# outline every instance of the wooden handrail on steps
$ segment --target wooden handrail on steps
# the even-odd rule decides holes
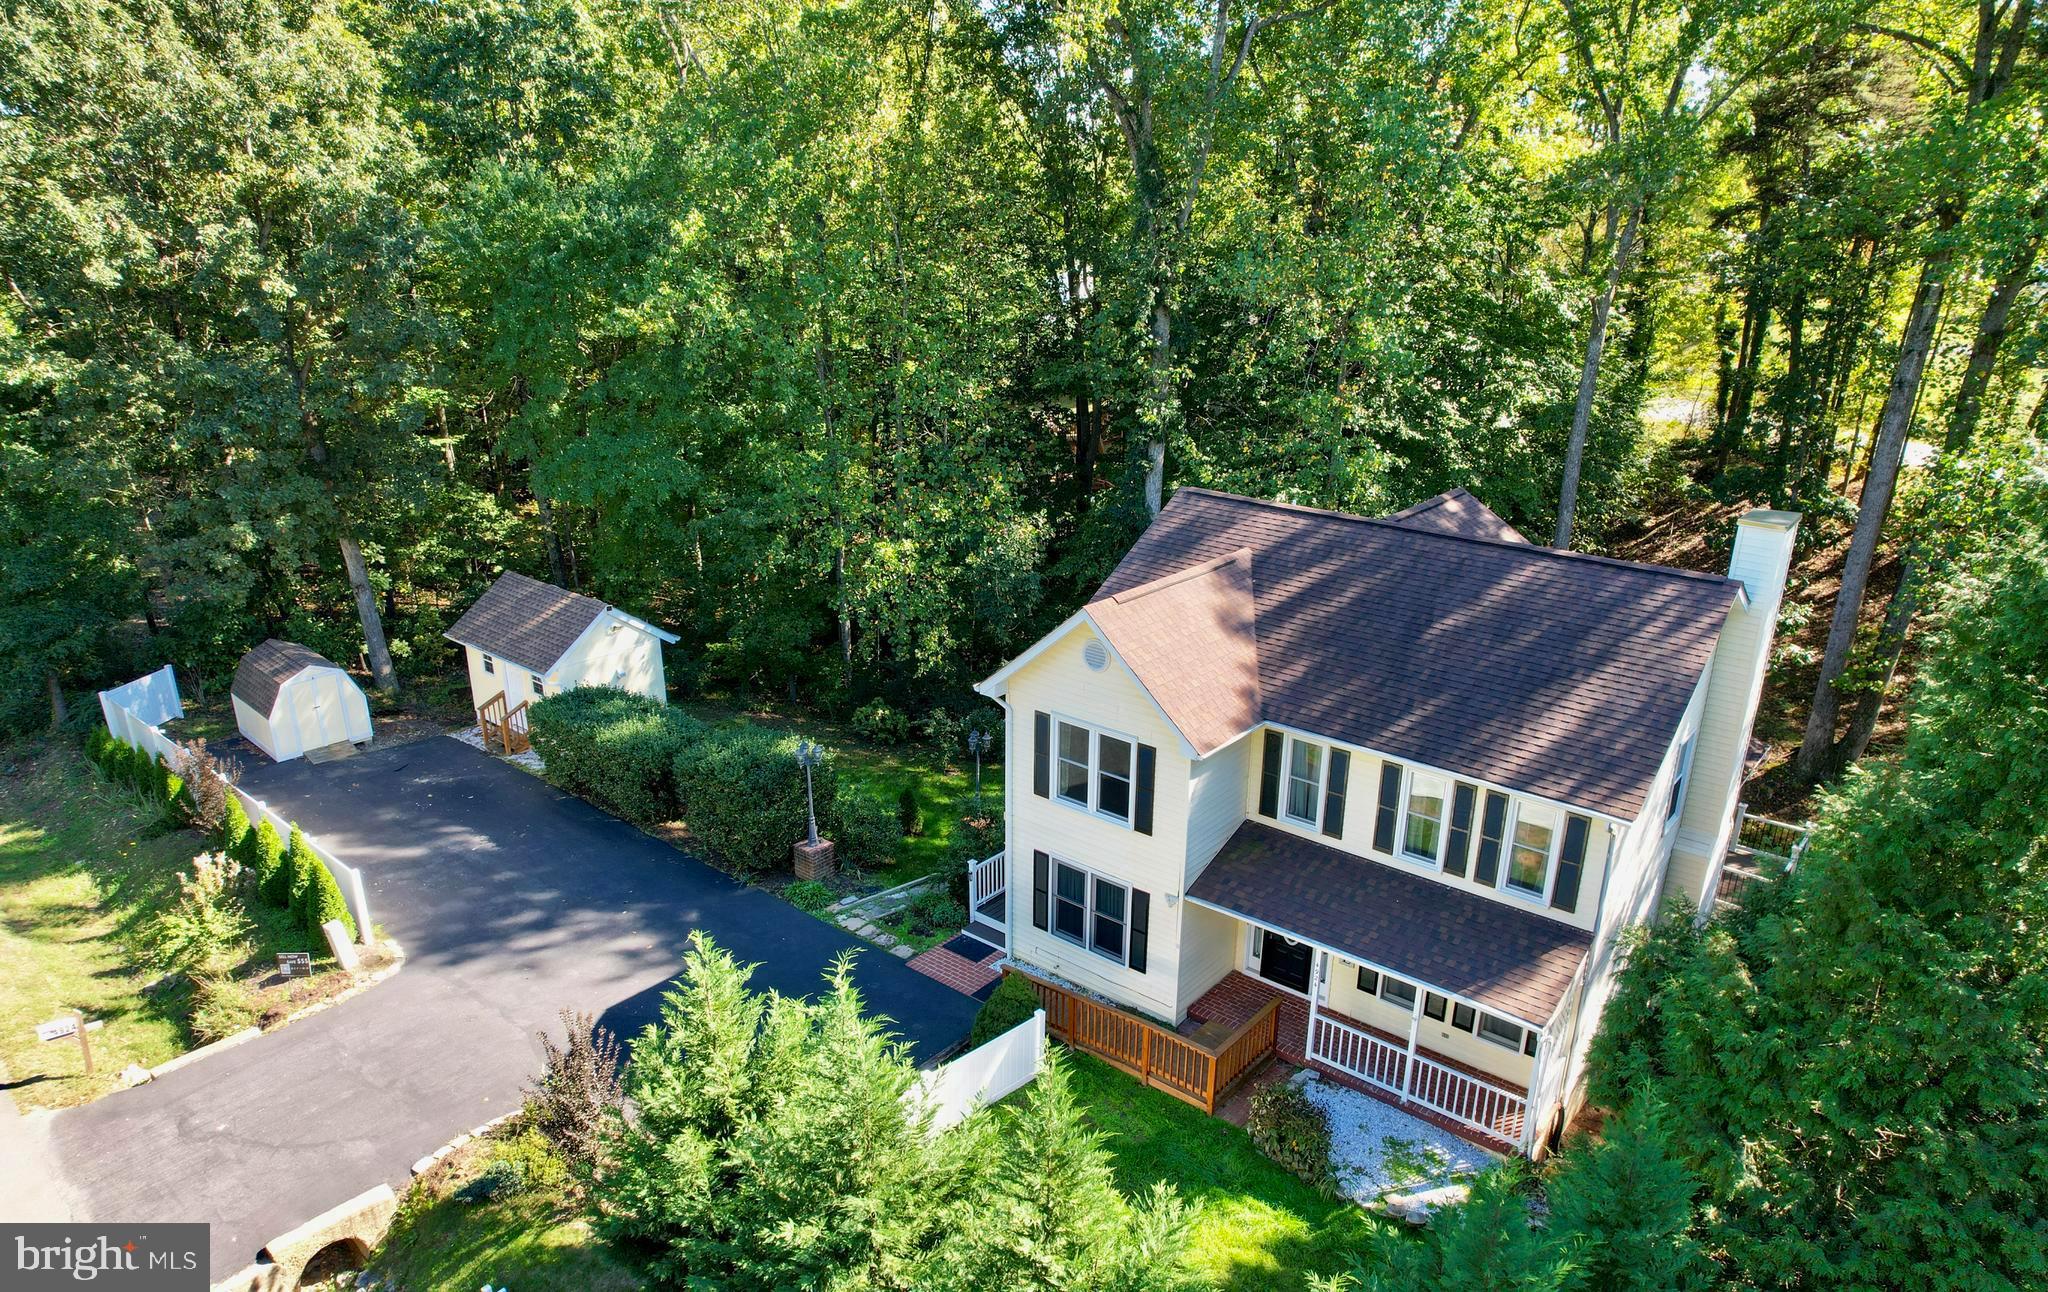
[[[1270,999],[1257,1013],[1219,1042],[1207,1047],[1162,1026],[1011,966],[1004,971],[1030,982],[1046,1013],[1048,1032],[1067,1044],[1091,1054],[1153,1086],[1213,1114],[1235,1085],[1276,1048],[1279,998]]]

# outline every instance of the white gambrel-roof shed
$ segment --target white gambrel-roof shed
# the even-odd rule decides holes
[[[342,742],[363,743],[373,738],[368,702],[359,685],[342,669],[304,645],[269,638],[244,656],[237,668],[232,687],[233,706],[241,734],[277,762],[299,757],[306,751]]]

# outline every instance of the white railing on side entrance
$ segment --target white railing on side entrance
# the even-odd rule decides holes
[[[1310,1056],[1347,1074],[1398,1094],[1402,1089],[1406,1055],[1403,1047],[1388,1042],[1370,1033],[1319,1014],[1313,1020],[1309,1046]]]
[[[1309,1058],[1511,1144],[1520,1144],[1526,1118],[1527,1098],[1487,1083],[1418,1053],[1411,1058],[1402,1046],[1319,1013],[1311,1021],[1308,1051]]]
[[[1483,1130],[1511,1144],[1521,1143],[1527,1107],[1526,1097],[1500,1089],[1419,1054],[1415,1056],[1409,1099],[1468,1126]]]
[[[988,902],[1006,893],[1007,875],[1006,854],[1001,851],[981,861],[969,863],[971,909],[977,911]]]

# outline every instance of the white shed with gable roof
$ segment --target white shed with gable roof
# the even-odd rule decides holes
[[[286,761],[313,750],[340,743],[361,744],[372,739],[372,724],[367,699],[359,686],[344,670],[305,645],[269,638],[244,656],[237,668],[230,694],[241,734],[276,761]]]

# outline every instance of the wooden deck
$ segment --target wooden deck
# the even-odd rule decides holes
[[[1201,1037],[1183,1036],[1164,1026],[1012,967],[1006,971],[1030,982],[1046,1012],[1048,1031],[1055,1037],[1213,1115],[1237,1084],[1274,1053],[1278,1029],[1279,1001],[1270,1001],[1228,1031]]]

